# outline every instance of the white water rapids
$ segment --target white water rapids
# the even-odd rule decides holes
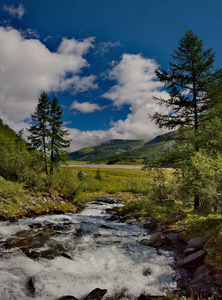
[[[134,299],[141,294],[162,295],[176,288],[175,278],[176,274],[172,267],[174,261],[172,252],[162,251],[138,244],[146,231],[142,227],[115,222],[107,221],[108,217],[104,210],[114,205],[104,203],[100,205],[91,203],[80,214],[72,214],[44,216],[33,219],[21,220],[15,223],[0,222],[0,240],[4,241],[17,232],[23,230],[30,230],[29,225],[40,223],[44,225],[61,225],[65,223],[69,223],[68,229],[52,238],[64,246],[65,251],[73,260],[60,256],[52,260],[43,259],[35,260],[28,258],[18,247],[10,250],[1,249],[0,256],[0,300],[30,299],[41,300],[52,300],[65,295],[72,295],[81,300],[95,288],[107,289],[107,293],[103,299],[110,297],[125,290],[125,295],[120,299]],[[33,296],[26,286],[31,277],[35,287],[35,293]]]

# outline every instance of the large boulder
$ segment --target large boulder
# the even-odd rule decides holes
[[[203,247],[203,241],[201,237],[198,237],[190,239],[187,243],[187,248],[191,248],[200,249]]]
[[[143,227],[145,229],[149,230],[153,230],[157,228],[158,224],[158,222],[156,220],[150,219],[149,222],[144,224]]]
[[[177,267],[185,268],[186,269],[197,269],[203,262],[206,255],[206,251],[202,250],[198,250],[200,251],[194,253],[190,255],[185,258],[182,259],[177,262]]]
[[[37,233],[39,234],[29,236],[25,238],[18,238],[8,239],[6,242],[6,248],[9,249],[15,248],[18,247],[31,247],[36,248],[43,247],[45,244],[49,239],[49,238],[48,234],[42,233]]]
[[[165,234],[164,240],[164,244],[169,245],[177,245],[179,242],[179,234],[177,233],[170,233],[166,235]]]

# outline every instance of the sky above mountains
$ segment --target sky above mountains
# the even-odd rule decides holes
[[[179,41],[186,31],[190,29],[202,39],[205,49],[212,47],[216,53],[215,66],[222,68],[222,39],[221,35],[222,23],[222,0],[167,0],[46,0],[42,1],[32,0],[11,1],[3,0],[0,5],[0,118],[16,131],[29,126],[30,114],[34,112],[39,97],[42,91],[46,91],[50,97],[57,96],[62,107],[64,124],[69,130],[72,143],[70,150],[76,150],[88,146],[97,145],[110,139],[143,139],[147,140],[167,131],[158,129],[148,116],[161,109],[153,100],[153,96],[168,96],[155,76],[155,69],[161,68],[166,69],[171,59],[170,55],[177,46]]]

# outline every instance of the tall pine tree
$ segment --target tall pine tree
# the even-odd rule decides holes
[[[58,98],[54,97],[51,103],[50,113],[49,116],[50,138],[49,142],[50,160],[51,164],[50,171],[52,173],[54,168],[56,164],[57,163],[63,160],[64,160],[64,150],[62,149],[68,148],[70,145],[70,140],[64,139],[66,138],[64,137],[69,135],[68,130],[64,130],[62,127],[63,124],[62,115],[63,112],[61,106],[59,106]]]
[[[197,133],[200,120],[209,107],[211,100],[211,98],[209,94],[210,88],[216,80],[221,77],[221,70],[214,70],[214,62],[215,54],[211,48],[207,50],[203,50],[203,42],[189,29],[180,40],[178,48],[173,51],[172,58],[168,71],[162,70],[157,70],[156,74],[158,78],[165,86],[171,98],[166,99],[155,97],[154,98],[160,106],[170,107],[171,109],[170,114],[161,114],[156,112],[152,117],[152,118],[159,127],[165,127],[169,129],[172,129],[178,126],[191,125]],[[196,144],[196,150],[198,150],[198,146]]]
[[[50,164],[50,173],[52,173],[54,168],[56,164],[64,159],[64,149],[69,147],[71,141],[64,138],[69,134],[68,131],[63,129],[63,124],[62,117],[63,111],[56,97],[55,96],[51,102],[46,92],[43,92],[40,97],[35,112],[31,116],[32,124],[29,129],[30,134],[28,138],[30,140],[32,147],[39,150],[43,153],[45,165],[45,173],[48,174],[48,164]]]
[[[30,134],[28,138],[33,148],[40,150],[43,153],[45,165],[45,173],[48,174],[47,161],[47,145],[49,134],[48,120],[49,116],[50,106],[50,101],[48,96],[46,92],[43,92],[38,100],[38,103],[35,111],[31,116],[32,123],[33,123],[28,130]]]

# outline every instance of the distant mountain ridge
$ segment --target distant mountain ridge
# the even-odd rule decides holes
[[[76,160],[91,161],[95,161],[99,160],[108,159],[111,157],[122,154],[126,152],[128,152],[138,148],[144,145],[146,142],[142,140],[128,140],[114,139],[116,140],[111,140],[97,146],[84,148],[82,149],[68,154],[69,160]]]
[[[172,147],[175,147],[175,143],[172,139],[177,136],[177,131],[173,131],[162,135],[160,135],[149,141],[139,140],[130,140],[116,139],[108,141],[102,144],[97,146],[84,148],[74,152],[68,153],[68,160],[98,162],[112,164],[125,161],[132,162],[136,162],[138,161],[143,162],[149,160],[155,159],[159,157],[164,149]]]

